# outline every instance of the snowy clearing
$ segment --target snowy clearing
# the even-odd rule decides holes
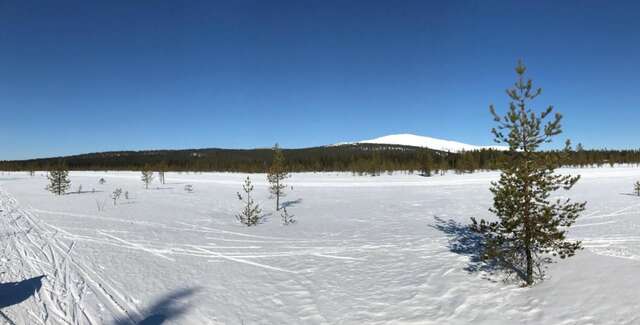
[[[5,173],[0,176],[0,283],[20,282],[14,286],[0,288],[0,306],[4,314],[16,324],[297,324],[515,324],[636,324],[640,322],[640,276],[640,198],[630,194],[635,181],[640,179],[640,168],[563,169],[583,176],[575,189],[563,194],[575,200],[588,200],[587,209],[569,236],[583,240],[585,249],[573,258],[551,266],[547,281],[527,290],[482,272],[470,272],[470,254],[459,246],[466,234],[463,226],[472,217],[488,217],[492,201],[488,183],[499,176],[494,172],[426,177],[401,174],[367,177],[342,173],[294,174],[287,184],[291,186],[283,202],[299,222],[283,227],[273,201],[268,198],[266,178],[264,174],[253,174],[255,198],[267,215],[266,223],[250,228],[240,225],[233,216],[242,208],[236,196],[246,175],[223,173],[185,174],[167,173],[165,186],[154,182],[151,189],[145,191],[138,172],[71,172],[72,192],[59,198],[44,190],[47,179],[41,171],[31,178],[27,173]],[[122,198],[115,207],[109,196],[116,187],[129,192],[129,200]],[[193,184],[193,194],[184,191],[185,184]],[[107,181],[103,186],[97,182],[101,177]],[[82,184],[83,193],[73,193]],[[34,295],[32,287],[43,286]]]

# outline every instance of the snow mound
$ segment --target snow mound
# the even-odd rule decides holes
[[[469,151],[485,149],[508,150],[508,147],[502,146],[479,146],[467,144],[459,142],[409,134],[397,134],[393,135],[389,135],[373,139],[356,142],[355,143],[387,144],[422,147],[437,150],[454,152]]]

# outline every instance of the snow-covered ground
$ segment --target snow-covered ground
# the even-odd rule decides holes
[[[468,271],[473,250],[469,249],[464,226],[472,216],[488,218],[491,199],[488,183],[499,175],[493,172],[430,177],[400,174],[371,177],[332,173],[292,175],[285,204],[299,222],[283,227],[268,196],[264,175],[253,174],[256,198],[268,215],[266,223],[250,228],[239,225],[233,216],[241,208],[236,195],[246,174],[167,174],[167,184],[144,190],[138,172],[71,172],[72,192],[81,184],[84,192],[57,197],[45,191],[46,179],[40,171],[33,178],[23,173],[5,173],[0,176],[0,283],[21,282],[16,286],[0,288],[0,308],[16,324],[275,324],[640,324],[640,198],[630,195],[634,182],[640,179],[640,167],[565,170],[584,176],[568,197],[588,201],[587,209],[569,236],[583,240],[586,248],[573,258],[551,266],[548,279],[530,290],[502,282],[500,276]],[[108,197],[116,187],[129,192],[130,200],[122,199],[115,207]],[[16,295],[41,282],[43,287],[35,294]],[[185,184],[193,184],[194,193],[184,191]],[[107,182],[103,186],[97,183],[102,176]],[[103,212],[96,206],[105,203]]]

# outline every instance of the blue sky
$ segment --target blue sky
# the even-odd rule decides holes
[[[538,108],[552,104],[565,115],[565,132],[559,141],[567,137],[590,148],[640,148],[639,119],[640,37],[639,6],[631,1],[539,1],[535,2],[503,1],[242,1],[233,1],[4,1],[0,2],[0,159],[18,159],[110,150],[219,147],[232,148],[266,147],[278,142],[285,147],[302,147],[369,138],[395,133],[412,133],[478,144],[491,144],[492,121],[487,106],[492,103],[502,112],[508,103],[504,90],[514,81],[513,65],[522,57],[534,81],[544,89]]]

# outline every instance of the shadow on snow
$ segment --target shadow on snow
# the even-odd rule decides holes
[[[42,285],[42,279],[46,276],[43,275],[18,282],[4,283],[0,284],[0,309],[21,303],[29,298],[39,291]]]
[[[302,202],[303,200],[300,198],[299,198],[295,200],[286,201],[281,204],[281,208],[288,208],[292,206],[294,206]]]
[[[177,290],[163,297],[147,309],[145,318],[138,322],[132,322],[128,320],[124,321],[118,321],[113,325],[127,325],[131,324],[144,325],[160,325],[166,322],[174,319],[186,313],[190,306],[186,304],[183,300],[195,294],[200,289],[194,288],[186,288]]]
[[[482,260],[482,256],[486,242],[484,236],[473,231],[468,225],[460,223],[451,219],[447,220],[434,216],[434,224],[430,226],[444,233],[449,238],[448,247],[451,252],[469,257],[469,261],[467,265],[464,269],[471,273],[482,272],[486,272],[491,275],[495,273],[498,269],[498,264],[494,262]]]

